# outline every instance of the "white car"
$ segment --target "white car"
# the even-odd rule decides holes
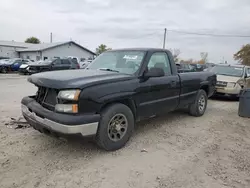
[[[83,69],[84,69],[93,61],[91,60],[85,60],[87,61],[83,61],[78,64],[80,64],[80,68]]]
[[[23,60],[23,62],[21,66],[19,68],[19,73],[21,73],[25,74],[29,72],[28,69],[29,71],[29,67],[31,64],[35,64],[38,62],[32,62],[32,61],[28,59],[24,59],[26,60]]]

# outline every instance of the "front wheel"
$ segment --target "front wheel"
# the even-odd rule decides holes
[[[206,110],[207,104],[208,99],[207,94],[204,90],[200,89],[198,92],[195,100],[194,103],[189,106],[189,114],[193,116],[199,117],[203,115],[204,114]]]
[[[101,112],[101,120],[100,120],[98,129],[96,137],[96,141],[99,146],[103,149],[108,151],[112,151],[117,150],[123,147],[127,143],[133,132],[134,128],[134,117],[132,112],[129,107],[123,104],[119,103],[108,106],[108,107]]]

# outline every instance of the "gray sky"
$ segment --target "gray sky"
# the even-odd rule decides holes
[[[108,0],[2,0],[0,4],[0,40],[8,40],[23,41],[30,36],[36,36],[43,42],[49,42],[49,33],[53,32],[53,41],[67,41],[71,39],[94,51],[99,44],[103,43],[112,48],[137,47],[162,47],[163,33],[165,28],[190,32],[239,35],[250,35],[250,0],[211,0],[207,1],[195,0]],[[217,62],[222,60],[223,55],[226,61],[233,62],[233,55],[243,44],[250,43],[250,38],[228,38],[199,36],[182,34],[168,31],[166,48],[177,48],[181,50],[181,57],[187,59],[191,58],[196,59],[200,58],[200,52],[208,52],[209,60]]]

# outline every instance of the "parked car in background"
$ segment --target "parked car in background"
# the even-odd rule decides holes
[[[216,65],[213,63],[206,63],[204,68],[203,71],[208,71],[214,67]]]
[[[8,59],[0,59],[0,71],[1,73],[5,73],[5,64],[10,60]]]
[[[69,56],[66,58],[71,58],[72,60],[73,61],[79,63],[80,63],[80,59],[77,57],[73,56]]]
[[[189,64],[195,72],[200,72],[204,70],[205,69],[205,65],[203,64]]]
[[[170,51],[162,49],[124,49],[120,50],[113,50],[105,52],[98,56],[86,69],[73,71],[72,70],[41,73],[30,76],[27,80],[38,87],[38,91],[35,96],[28,96],[23,98],[21,103],[22,113],[29,124],[35,129],[47,134],[56,135],[73,135],[94,136],[98,145],[102,148],[108,151],[112,151],[122,148],[127,142],[131,136],[134,130],[136,122],[173,111],[180,108],[188,107],[190,115],[198,117],[205,113],[207,105],[207,100],[214,92],[216,81],[216,74],[209,72],[196,72],[181,74],[178,75],[174,59]]]
[[[28,73],[31,74],[48,71],[62,70],[73,69],[78,69],[80,68],[78,63],[71,60],[73,59],[69,58],[54,58],[56,59],[42,61],[38,63],[34,63],[29,65],[27,68]]]
[[[0,61],[0,70],[2,73],[6,73],[11,71],[11,66],[12,68],[13,63],[18,62],[20,62],[18,61],[22,59],[18,59],[16,58],[14,59],[4,59]]]
[[[0,59],[0,64],[4,64],[10,60],[8,59]]]
[[[11,59],[1,60],[0,65],[0,71],[3,73],[11,72],[16,71],[18,71],[20,67],[23,63],[30,62],[32,61],[29,60],[17,58],[13,58],[15,59]]]
[[[93,60],[84,60],[86,61],[80,62],[80,67],[81,69],[85,69]]]
[[[19,68],[19,73],[23,74],[27,74],[30,72],[28,70],[30,65],[33,64],[35,64],[39,62],[35,62],[30,60],[26,60],[26,62],[25,60]]]
[[[216,90],[215,95],[224,95],[232,97],[238,97],[242,88],[250,88],[250,66],[238,65],[217,65],[212,68],[208,71],[215,73],[217,76]]]
[[[18,71],[23,64],[31,63],[33,61],[26,59],[20,59],[22,60],[18,60],[14,62],[11,66],[11,71]]]
[[[191,72],[195,72],[194,68],[189,64],[176,63],[177,69],[179,74],[180,73]]]
[[[80,68],[80,62],[79,58],[75,57],[69,57],[67,58],[71,59],[72,62],[76,64],[77,64],[78,68]]]

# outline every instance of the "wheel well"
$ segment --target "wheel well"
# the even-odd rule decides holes
[[[100,110],[101,111],[108,106],[109,106],[116,103],[120,103],[125,105],[129,107],[133,114],[135,119],[136,119],[136,107],[134,101],[131,99],[121,99],[123,100],[118,100],[110,102],[107,103],[102,106]]]
[[[204,90],[208,96],[209,90],[209,86],[207,85],[203,85],[203,87],[202,85],[200,89]]]

